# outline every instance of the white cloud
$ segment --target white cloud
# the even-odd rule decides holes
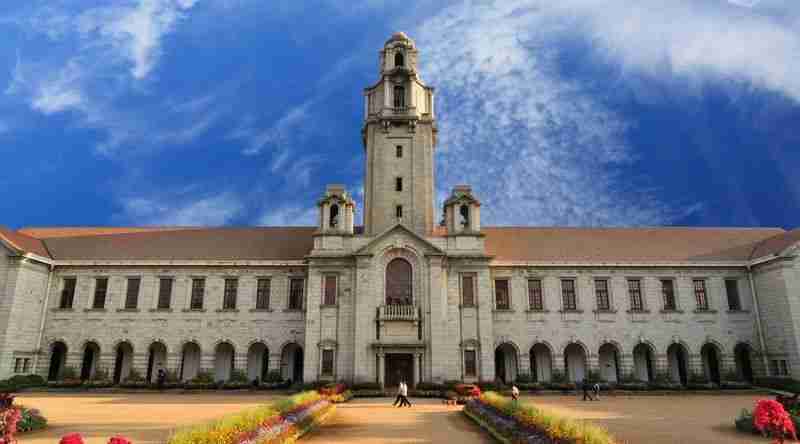
[[[307,123],[309,108],[312,102],[305,102],[291,108],[273,124],[265,129],[255,128],[255,119],[251,116],[244,118],[238,128],[234,129],[228,136],[228,140],[241,140],[246,145],[242,152],[246,156],[259,154],[267,147],[271,146],[278,149],[286,148],[291,137],[297,138],[308,131],[308,128],[300,129],[301,125]]]
[[[131,197],[122,200],[123,212],[115,217],[130,223],[141,225],[188,226],[219,226],[228,223],[244,209],[240,199],[235,194],[226,192],[220,194],[202,197],[177,196]]]
[[[317,207],[289,206],[285,206],[272,209],[268,209],[263,213],[258,222],[259,225],[274,226],[315,226],[317,222],[318,212]]]

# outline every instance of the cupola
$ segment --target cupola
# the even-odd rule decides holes
[[[449,235],[466,234],[476,234],[480,232],[480,202],[473,196],[470,185],[458,185],[453,188],[451,195],[444,203],[445,224]]]
[[[355,202],[345,190],[344,185],[328,185],[324,195],[318,202],[319,212],[319,219],[318,226],[320,233],[326,234],[347,235],[352,235],[354,232],[354,224]]]

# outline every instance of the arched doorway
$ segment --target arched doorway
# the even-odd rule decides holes
[[[59,379],[61,375],[66,362],[67,351],[67,347],[63,342],[59,341],[52,344],[51,349],[50,361],[48,373],[48,381],[54,381]]]
[[[609,382],[616,382],[620,379],[619,370],[619,351],[615,344],[609,343],[605,343],[599,348],[598,359],[599,357],[600,376],[602,380]]]
[[[160,342],[153,342],[148,349],[148,359],[146,380],[152,383],[157,382],[158,373],[158,369],[162,368],[166,369],[167,361],[167,350],[165,345]]]
[[[114,384],[118,384],[126,379],[129,375],[132,367],[133,355],[133,347],[128,341],[119,343],[116,347],[113,380]]]
[[[578,382],[583,381],[586,377],[586,353],[583,346],[577,343],[571,343],[565,347],[564,354],[564,358],[567,380],[573,382]]]
[[[87,342],[84,347],[81,367],[80,380],[88,380],[94,377],[100,353],[100,348],[98,344],[94,342]]]
[[[230,378],[235,367],[235,350],[232,344],[227,342],[223,342],[218,344],[215,351],[215,381],[228,381]]]
[[[191,380],[197,376],[200,370],[201,360],[201,348],[196,342],[187,342],[182,349],[180,376],[180,380],[187,381]]]
[[[283,347],[281,355],[281,374],[283,379],[292,382],[302,382],[303,378],[303,350],[301,346],[295,343],[289,343]]]
[[[679,343],[673,343],[668,347],[667,352],[668,363],[670,378],[673,382],[678,382],[683,385],[686,385],[688,381],[688,353],[685,347]]]
[[[400,258],[395,258],[387,264],[386,273],[386,305],[413,305],[413,296],[412,265],[407,261]]]
[[[550,349],[546,344],[538,343],[532,346],[529,353],[530,359],[531,376],[533,381],[538,382],[546,382],[551,380],[552,370],[552,354]]]
[[[261,342],[256,342],[249,347],[248,354],[248,379],[251,381],[256,380],[263,381],[265,380],[269,370],[269,351],[267,346]]]
[[[750,346],[745,343],[738,343],[734,350],[736,365],[737,376],[742,380],[752,383],[754,379],[753,374],[751,357],[752,355]]]
[[[721,383],[720,360],[720,353],[718,347],[711,343],[705,343],[701,349],[701,355],[706,379],[711,382],[718,385]]]
[[[510,383],[516,380],[518,369],[518,362],[516,349],[511,343],[505,343],[498,346],[495,351],[495,373],[496,379],[498,379],[504,383]]]
[[[648,382],[655,380],[654,367],[653,350],[647,343],[640,343],[635,346],[633,351],[634,371],[634,378],[639,381]]]

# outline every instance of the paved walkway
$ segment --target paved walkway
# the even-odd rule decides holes
[[[461,407],[443,405],[439,399],[410,399],[414,406],[410,408],[396,408],[391,406],[392,398],[381,398],[377,399],[355,399],[345,404],[337,405],[337,411],[325,424],[302,439],[302,443],[336,444],[341,443],[355,444],[378,443],[424,443],[489,444],[494,442],[481,429],[461,413]]]
[[[56,444],[60,437],[70,432],[80,432],[86,439],[86,444],[106,444],[109,437],[119,434],[127,437],[136,444],[164,443],[174,429],[187,425],[206,422],[224,415],[269,402],[282,395],[262,392],[228,392],[187,394],[170,393],[100,394],[96,393],[76,394],[33,393],[19,395],[16,401],[30,407],[40,409],[50,423],[45,430],[18,435],[20,444]]]

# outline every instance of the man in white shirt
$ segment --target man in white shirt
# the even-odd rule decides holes
[[[403,380],[400,383],[400,391],[401,401],[400,406],[406,405],[407,407],[411,407],[411,404],[407,397],[408,393],[408,389],[406,384]]]

